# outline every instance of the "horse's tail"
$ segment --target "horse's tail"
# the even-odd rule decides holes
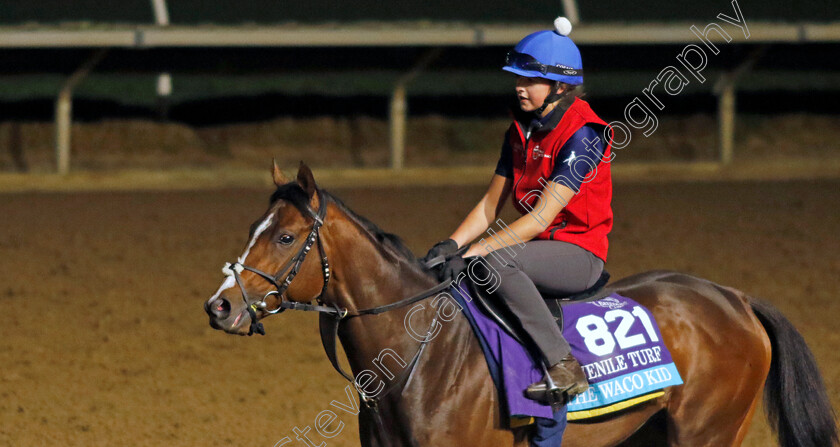
[[[783,447],[828,447],[838,444],[838,435],[834,412],[829,401],[825,386],[813,355],[801,335],[779,310],[767,302],[751,298],[750,303],[753,310],[764,327],[770,339],[772,348],[772,359],[764,390],[764,402],[766,415],[771,426],[778,436],[779,444]]]

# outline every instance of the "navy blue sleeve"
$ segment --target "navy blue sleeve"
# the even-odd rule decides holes
[[[551,176],[553,181],[562,184],[578,192],[582,182],[591,171],[593,167],[600,163],[604,153],[605,145],[602,137],[593,125],[585,125],[573,134],[560,150],[554,162],[554,166]],[[591,161],[579,159],[585,156]]]
[[[512,149],[509,142],[509,130],[505,135],[504,143],[502,147],[501,154],[496,166],[495,173],[501,176],[509,178],[513,178],[513,170]]]

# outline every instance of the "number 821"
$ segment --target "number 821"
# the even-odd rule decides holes
[[[603,318],[596,315],[587,315],[579,318],[576,324],[576,329],[583,338],[587,348],[593,355],[602,356],[612,353],[617,342],[620,348],[627,349],[647,343],[644,334],[627,335],[637,317],[640,319],[651,342],[658,342],[659,339],[654,329],[650,318],[643,308],[636,305],[631,312],[621,309],[616,309],[606,312]],[[607,324],[620,319],[619,325],[612,334]]]

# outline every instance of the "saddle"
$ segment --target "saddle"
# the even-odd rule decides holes
[[[473,281],[468,281],[475,303],[486,315],[492,319],[506,332],[518,342],[524,346],[528,346],[523,339],[512,315],[496,296],[487,294],[483,288],[478,286]],[[605,269],[594,285],[583,291],[569,295],[551,295],[543,293],[542,295],[561,332],[563,331],[563,307],[570,304],[594,301],[607,297],[611,292],[604,289],[611,276]]]

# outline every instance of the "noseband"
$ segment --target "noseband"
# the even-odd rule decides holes
[[[248,336],[255,333],[265,335],[264,327],[257,319],[256,313],[258,309],[270,314],[280,313],[287,309],[310,310],[333,313],[341,311],[339,309],[322,306],[315,306],[282,299],[284,294],[299,271],[302,264],[313,245],[317,241],[322,266],[323,280],[323,285],[319,294],[310,301],[316,300],[320,305],[330,279],[330,269],[319,231],[324,222],[326,214],[326,202],[322,194],[318,211],[314,212],[308,205],[305,209],[306,213],[314,221],[313,226],[303,246],[275,275],[271,275],[258,269],[245,265],[240,262],[226,263],[223,272],[228,276],[233,276],[242,293],[243,299],[251,320]],[[275,290],[269,291],[260,301],[256,301],[249,304],[247,292],[242,282],[240,274],[244,271],[249,271],[261,277],[274,286]],[[267,309],[266,299],[275,294],[280,300],[278,307],[272,310]],[[285,278],[281,280],[281,275],[288,270]]]

